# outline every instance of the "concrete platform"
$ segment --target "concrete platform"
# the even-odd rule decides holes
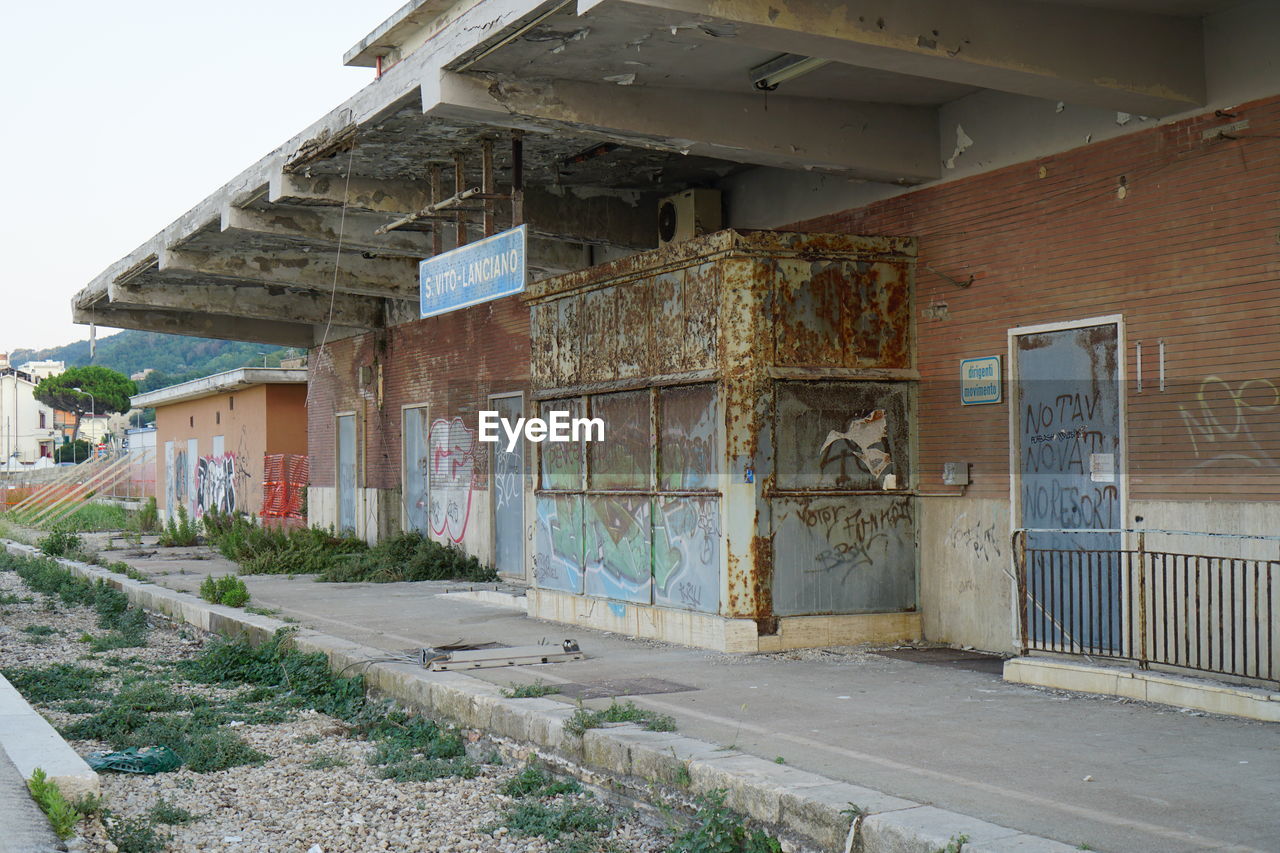
[[[25,779],[4,752],[0,749],[0,853],[49,853],[66,849],[53,832],[48,820],[28,793]]]
[[[101,794],[99,777],[44,718],[38,713],[4,677],[0,674],[0,745],[24,780],[29,779],[37,768],[42,768],[50,779],[56,783],[69,801],[88,794]]]
[[[1275,723],[1280,723],[1280,692],[1221,683],[1206,679],[1141,670],[1129,667],[1103,665],[1034,657],[1022,657],[1005,661],[1003,677],[1005,681],[1051,688],[1126,698]]]
[[[625,756],[634,776],[678,781],[683,761],[733,751],[779,769],[812,774],[789,791],[757,800],[807,837],[832,839],[847,803],[908,801],[911,807],[874,806],[883,817],[859,827],[880,846],[865,851],[936,851],[970,818],[1001,829],[972,835],[965,850],[1032,850],[1035,835],[1072,848],[1160,853],[1221,849],[1276,851],[1274,803],[1280,795],[1280,725],[1175,711],[1130,700],[1057,693],[1002,681],[998,674],[917,663],[847,650],[736,656],[634,639],[530,619],[509,608],[438,596],[449,584],[318,584],[306,577],[245,576],[255,605],[280,609],[280,616],[301,622],[300,639],[325,646],[335,661],[463,640],[523,645],[575,637],[590,657],[580,662],[479,672],[477,677],[440,673],[427,680],[395,674],[421,671],[402,664],[369,665],[370,678],[450,716],[508,732],[552,754],[565,746],[562,724],[575,707],[565,699],[504,700],[498,687],[534,681],[585,683],[655,676],[690,688],[682,692],[634,696],[636,704],[676,716],[679,736],[611,729],[608,741],[584,737],[579,756]],[[91,577],[108,576],[140,602],[224,629],[269,631],[280,621],[224,608],[86,568]],[[182,556],[164,552],[126,560],[164,585],[193,592],[206,574],[224,574],[235,569],[210,551]],[[920,806],[948,813],[935,826]]]

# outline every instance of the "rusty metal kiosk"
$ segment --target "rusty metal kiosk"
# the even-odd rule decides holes
[[[532,387],[540,416],[556,410],[604,419],[605,440],[538,445],[529,615],[700,647],[740,653],[920,637],[917,595],[916,519],[912,443],[914,370],[912,304],[915,246],[913,239],[726,230],[542,282],[531,287]]]

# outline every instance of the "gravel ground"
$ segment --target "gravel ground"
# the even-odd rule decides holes
[[[272,758],[263,764],[199,774],[186,769],[149,776],[103,773],[104,804],[113,814],[128,818],[144,816],[161,799],[201,817],[192,823],[157,828],[173,835],[167,850],[182,851],[292,851],[299,853],[346,853],[350,851],[552,851],[563,849],[559,843],[511,834],[506,828],[493,829],[503,807],[515,802],[498,789],[520,769],[513,765],[485,765],[473,779],[447,778],[426,783],[382,780],[366,760],[375,747],[366,741],[348,736],[342,721],[311,711],[299,711],[280,724],[235,726],[236,734]],[[0,575],[0,669],[73,662],[111,673],[101,690],[116,689],[122,672],[195,656],[208,638],[191,628],[153,619],[147,646],[100,653],[89,658],[81,635],[102,635],[92,610],[65,606],[47,595],[31,592],[14,572]],[[629,812],[612,809],[614,829],[601,843],[602,850],[646,852],[665,850],[670,840]],[[83,836],[70,847],[93,853],[116,850],[99,822],[81,825]],[[227,697],[236,691],[182,683],[177,689],[207,697]],[[37,707],[57,727],[79,718],[55,707]],[[81,755],[105,747],[100,743],[71,741]],[[34,626],[48,626],[56,632],[42,637],[22,629]]]

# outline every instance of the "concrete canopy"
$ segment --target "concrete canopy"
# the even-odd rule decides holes
[[[1233,5],[1229,0],[1080,0],[1058,3],[1001,0],[834,3],[826,0],[748,0],[708,3],[685,0],[413,0],[348,52],[347,64],[381,67],[379,79],[255,164],[103,273],[73,298],[76,321],[302,346],[415,318],[416,261],[455,246],[459,226],[451,213],[424,215],[396,231],[384,229],[459,189],[480,186],[481,145],[492,145],[496,194],[506,193],[514,175],[510,133],[523,135],[524,217],[532,235],[531,264],[537,275],[563,272],[656,244],[656,200],[668,193],[715,184],[757,165],[903,186],[937,179],[941,170],[939,109],[985,88],[1157,116],[1192,108],[1205,100],[1201,15]],[[750,71],[784,53],[815,60],[771,92],[757,91]],[[511,203],[495,198],[488,215],[498,229],[510,222]],[[467,204],[468,238],[481,236],[482,212]],[[462,182],[453,181],[456,155],[463,157]]]

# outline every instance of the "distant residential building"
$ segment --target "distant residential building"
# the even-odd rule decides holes
[[[130,379],[133,381],[138,382],[145,380],[148,376],[155,372],[155,368],[148,368],[130,375]]]
[[[307,370],[245,367],[136,395],[131,399],[134,407],[156,409],[155,443],[158,450],[156,496],[162,515],[168,519],[183,505],[193,518],[211,511],[238,512],[276,519],[301,519],[307,467]]]
[[[64,363],[51,361],[29,362],[17,367],[11,365],[7,353],[0,353],[0,457],[0,464],[12,460],[29,464],[43,457],[51,457],[60,432],[54,410],[34,399],[34,390],[41,379],[61,373],[65,368]]]

